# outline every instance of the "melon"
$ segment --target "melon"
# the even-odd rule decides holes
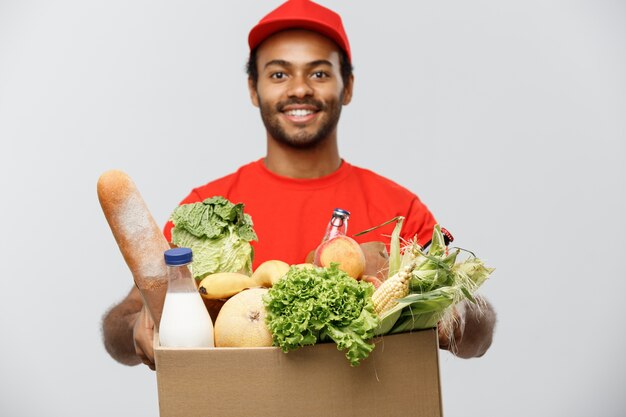
[[[216,320],[214,328],[215,344],[216,347],[265,347],[272,346],[272,336],[265,322],[266,312],[263,302],[263,296],[268,293],[268,288],[251,288],[240,292],[227,300],[220,310]]]

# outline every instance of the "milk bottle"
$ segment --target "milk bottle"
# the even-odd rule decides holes
[[[164,256],[168,271],[168,288],[166,293],[162,315],[159,328],[160,344],[167,347],[214,347],[213,324],[206,308],[202,300],[188,266],[192,259],[192,251],[188,248],[175,248],[165,251]]]

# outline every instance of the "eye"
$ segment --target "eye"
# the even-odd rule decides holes
[[[312,74],[313,79],[314,78],[325,78],[329,77],[329,74],[327,72],[323,71],[317,71]]]
[[[287,75],[283,72],[278,71],[271,74],[270,77],[271,78],[279,80],[284,79],[286,76]]]

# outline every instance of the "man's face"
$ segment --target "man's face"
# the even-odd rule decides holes
[[[269,135],[278,142],[296,148],[313,148],[331,136],[335,134],[342,107],[350,102],[352,93],[352,78],[346,87],[343,83],[340,70],[339,50],[336,44],[327,38],[314,32],[299,30],[290,30],[275,34],[263,42],[257,50],[257,60],[258,78],[256,86],[249,82],[250,94],[254,105],[260,108],[262,118]]]

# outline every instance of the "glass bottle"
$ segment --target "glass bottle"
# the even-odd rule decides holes
[[[322,240],[322,243],[331,239],[339,235],[347,235],[348,219],[349,221],[350,212],[339,208],[335,208],[333,212],[332,216],[329,222],[324,236]]]
[[[213,324],[201,296],[198,291],[193,277],[188,267],[192,260],[192,251],[188,248],[174,248],[163,252],[168,273],[168,288],[166,294],[159,329],[160,346],[175,347],[214,347]]]
[[[326,231],[321,242],[315,250],[313,258],[313,262],[315,265],[322,266],[322,263],[320,257],[324,243],[338,236],[343,236],[347,235],[348,220],[351,212],[339,208],[335,208],[326,229]]]

